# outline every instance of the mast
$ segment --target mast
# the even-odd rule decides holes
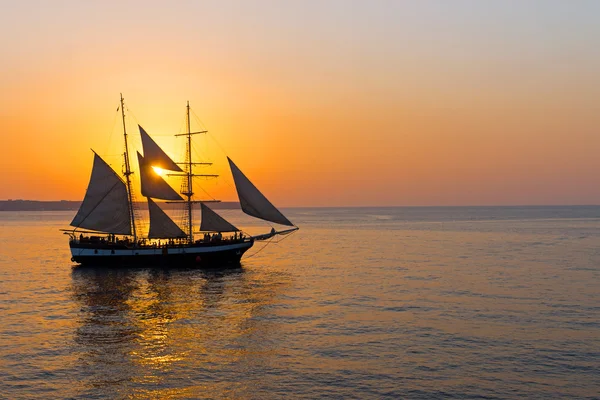
[[[188,189],[186,193],[183,194],[187,196],[188,222],[188,227],[189,237],[190,243],[193,243],[193,236],[192,205],[192,201],[191,199],[193,194],[192,187],[193,174],[192,167],[192,148],[191,139],[190,116],[190,110],[189,101],[187,101],[187,105],[186,109],[187,113],[187,137],[188,141],[187,146],[187,159],[188,163],[187,174],[187,183]]]
[[[181,176],[185,178],[182,183],[181,194],[188,198],[182,201],[186,203],[187,222],[185,221],[189,241],[193,243],[193,203],[220,202],[220,200],[204,200],[196,201],[192,200],[193,193],[193,177],[200,177],[213,178],[219,176],[215,174],[193,174],[193,165],[212,165],[212,162],[193,162],[192,157],[192,135],[207,133],[207,130],[203,130],[192,132],[191,127],[190,108],[189,101],[187,101],[186,110],[186,115],[187,129],[186,133],[176,134],[175,136],[187,136],[186,149],[186,158],[185,162],[179,162],[175,164],[185,165],[185,172],[181,173],[167,174],[167,176]],[[176,203],[179,201],[174,201],[172,202]]]
[[[135,221],[135,216],[133,206],[133,200],[132,195],[130,175],[132,174],[130,167],[128,151],[128,146],[126,126],[125,120],[124,105],[124,99],[121,92],[120,99],[122,115],[123,131],[124,135],[125,151],[124,155],[125,167],[125,173],[127,190],[129,201],[129,205],[130,223],[131,223],[134,240],[134,243],[137,243],[137,235]]]

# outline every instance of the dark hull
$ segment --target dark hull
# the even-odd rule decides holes
[[[174,268],[185,267],[210,268],[239,267],[242,256],[253,244],[253,240],[241,243],[222,245],[181,246],[155,249],[151,248],[133,248],[115,247],[103,245],[89,245],[71,244],[72,261],[83,265],[115,267],[126,266],[124,267],[135,266],[142,267],[151,266],[170,267]]]

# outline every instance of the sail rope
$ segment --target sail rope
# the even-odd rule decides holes
[[[141,137],[139,134],[138,125],[139,126],[141,125],[138,119],[134,113],[125,104],[125,107],[127,111],[129,116],[134,120],[135,124],[136,125],[132,128],[130,125],[129,128],[130,132],[128,134],[130,142],[132,140],[136,142],[132,143],[131,142],[132,150],[132,151],[138,149],[142,148]],[[137,132],[138,134],[134,134],[131,132]]]
[[[200,189],[210,198],[210,200],[216,201],[215,197],[213,196],[209,193],[201,186],[200,185]]]
[[[263,250],[271,243],[273,238],[271,238],[258,250],[254,253],[245,257],[245,259],[248,259],[253,257],[259,253]]]
[[[227,157],[227,154],[224,148],[216,138],[209,132],[207,132],[207,134],[214,142],[219,148],[223,154]],[[231,178],[229,179],[223,179],[223,181],[229,188],[233,190],[234,193],[237,193],[237,189],[234,184],[232,184]]]
[[[245,257],[245,259],[251,258],[252,257],[256,255],[266,248],[269,244],[273,243],[278,244],[282,242],[293,234],[298,231],[294,231],[287,234],[285,234],[283,238],[279,240],[276,241],[272,240],[276,237],[274,236],[271,238],[265,243],[263,247],[262,247],[254,253]]]
[[[111,125],[112,128],[111,128],[108,140],[106,143],[106,151],[102,154],[107,154],[109,149],[116,126],[117,122],[117,118],[119,114],[120,107],[120,103],[119,106],[115,112],[113,121]]]
[[[194,110],[190,108],[191,113],[194,117],[198,123],[201,128],[205,129],[206,127],[206,125],[204,123],[194,111]]]

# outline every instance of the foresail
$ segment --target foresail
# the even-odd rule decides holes
[[[154,171],[151,164],[147,162],[146,158],[144,157],[138,152],[138,158],[140,174],[141,188],[142,195],[148,197],[166,200],[182,200],[182,197],[173,189],[169,185],[165,180]]]
[[[183,238],[187,236],[181,229],[152,199],[148,198],[148,204],[150,220],[150,227],[148,235],[148,238],[152,239],[171,238]]]
[[[201,220],[200,231],[207,232],[231,232],[240,231],[236,227],[227,221],[222,217],[203,203],[201,203]]]
[[[234,180],[242,210],[247,214],[258,218],[283,225],[294,226],[294,224],[287,219],[250,181],[233,162],[228,156],[228,159]]]
[[[131,228],[129,202],[126,186],[124,182],[104,160],[94,153],[94,159],[92,172],[86,193],[83,201],[78,211],[70,225],[79,228],[83,228],[107,233],[127,235],[131,235]]]
[[[156,143],[141,126],[138,125],[142,141],[144,158],[149,164],[149,165],[163,169],[174,171],[183,172],[183,171]]]

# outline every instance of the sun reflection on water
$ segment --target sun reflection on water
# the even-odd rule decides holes
[[[249,274],[242,269],[212,272],[193,270],[170,270],[77,268],[73,272],[72,296],[81,304],[80,326],[76,331],[80,365],[87,379],[86,385],[91,395],[96,387],[102,387],[105,394],[118,397],[127,389],[128,398],[184,398],[200,392],[213,392],[225,397],[234,387],[216,382],[200,385],[184,371],[194,371],[195,376],[208,374],[215,370],[247,368],[249,363],[256,362],[255,356],[269,351],[268,342],[254,337],[262,334],[268,323],[259,319],[261,307],[268,305],[275,294],[277,286],[267,284],[268,277],[259,273]]]

